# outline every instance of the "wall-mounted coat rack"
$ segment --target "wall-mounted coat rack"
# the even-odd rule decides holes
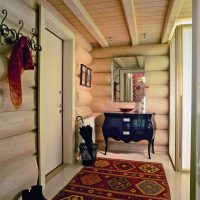
[[[4,44],[4,40],[7,44],[13,44],[17,41],[18,41],[21,36],[23,36],[23,34],[19,31],[21,31],[24,25],[24,23],[21,19],[19,22],[19,25],[21,25],[18,31],[14,30],[16,29],[11,29],[3,22],[6,20],[7,14],[7,10],[3,9],[2,12],[4,16],[2,21],[0,25],[0,44]],[[40,45],[36,42],[35,42],[34,38],[38,36],[38,35],[35,28],[32,28],[32,36],[31,38],[27,37],[28,39],[28,45],[31,50],[36,51],[41,51],[42,49]]]

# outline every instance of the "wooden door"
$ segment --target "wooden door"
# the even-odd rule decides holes
[[[45,45],[43,48],[46,57],[45,66],[41,66],[45,68],[46,73],[45,76],[45,95],[46,99],[45,108],[45,120],[46,124],[45,129],[45,155],[46,175],[62,163],[63,159],[62,152],[63,147],[62,143],[62,40],[52,33],[46,29],[45,38]]]

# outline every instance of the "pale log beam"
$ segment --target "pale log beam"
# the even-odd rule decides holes
[[[111,47],[105,48],[96,48],[91,51],[91,57],[92,55],[93,59],[98,58],[106,58],[121,57],[126,56],[124,57],[133,56],[150,56],[168,55],[169,53],[169,45],[167,44],[144,44],[146,45],[128,46]]]
[[[132,45],[138,45],[139,43],[137,30],[137,26],[135,12],[134,1],[132,0],[122,0],[123,8],[124,8],[124,12],[125,14],[128,27],[130,36],[131,37]]]
[[[121,68],[126,68],[126,66],[124,62],[123,62],[121,58],[114,58],[114,59]]]
[[[107,41],[100,30],[95,23],[89,14],[80,1],[81,0],[63,0],[63,1],[69,8],[73,13],[80,21],[92,35],[98,42],[101,46],[102,47],[107,47],[109,46]]]
[[[175,24],[177,18],[182,7],[184,0],[171,0],[169,5],[166,17],[164,26],[162,36],[161,42],[163,43],[167,43],[168,42],[172,31]]]

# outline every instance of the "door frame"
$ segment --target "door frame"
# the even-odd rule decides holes
[[[200,71],[200,55],[199,57],[200,49],[200,45],[199,47],[200,39],[200,27],[199,22],[200,22],[199,18],[200,14],[200,2],[196,0],[193,0],[193,28],[192,35],[193,39],[192,44],[192,51],[193,49],[192,56],[192,70],[193,68],[192,77],[192,124],[191,145],[191,161],[190,182],[190,199],[199,199],[200,195],[200,186],[199,182],[200,174],[200,167],[198,166],[200,154],[199,152],[200,148],[200,138],[199,133],[200,127],[199,123],[200,115],[199,107],[200,101],[199,95]]]
[[[169,156],[172,164],[175,170],[178,170],[177,165],[177,157],[178,157],[176,148],[177,144],[176,136],[177,138],[176,129],[176,46],[175,33],[174,33],[169,44],[170,46],[170,84],[169,82],[170,88],[170,105],[169,124]],[[173,147],[172,147],[173,142],[171,140],[171,136],[173,136],[174,142],[174,146]],[[171,149],[174,154],[174,159],[171,154]],[[175,48],[172,51],[173,46],[173,44]],[[174,151],[170,148],[174,147]],[[174,52],[174,56],[173,54]],[[173,64],[174,62],[174,66]]]
[[[42,47],[46,44],[44,44],[45,30],[46,28],[50,30],[63,40],[63,58],[63,163],[73,163],[75,160],[75,153],[74,149],[75,139],[75,93],[75,34],[63,23],[56,17],[47,10],[44,6],[40,5],[39,14],[39,41]],[[45,114],[44,105],[47,100],[45,96],[44,76],[46,73],[46,68],[44,64],[45,56],[42,50],[39,55],[38,84],[39,95],[38,96],[38,151],[39,173],[39,183],[45,187],[45,125]]]

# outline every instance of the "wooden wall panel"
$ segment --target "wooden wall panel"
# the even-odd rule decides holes
[[[92,82],[93,84],[98,85],[111,85],[111,73],[93,73]]]
[[[3,200],[11,200],[15,198],[23,189],[28,188],[32,185],[35,185],[37,182],[38,166],[37,168],[36,156],[32,156],[24,159],[19,159],[7,166],[0,166],[0,181],[1,185],[0,190],[0,199]]]
[[[93,113],[90,107],[88,106],[80,106],[82,107],[77,107],[75,108],[75,112],[76,116],[80,115],[81,116],[84,118],[90,117],[92,114]]]
[[[76,44],[77,46],[81,46],[83,48],[88,52],[90,52],[92,49],[92,45],[87,41],[85,40],[87,39],[83,38],[83,36],[79,34],[76,34]]]
[[[93,97],[89,91],[91,90],[91,87],[87,87],[80,85],[80,70],[81,64],[83,64],[87,66],[92,62],[92,58],[89,52],[91,50],[87,45],[85,49],[83,46],[83,45],[82,41],[79,45],[79,40],[77,40],[76,45],[76,100],[75,104],[76,106],[75,111],[76,116],[80,115],[81,116],[84,118],[88,117],[92,115],[92,110],[90,109],[90,105],[92,101]]]
[[[169,115],[164,115],[156,114],[154,118],[155,118],[155,126],[157,130],[168,130],[169,128]]]
[[[93,59],[90,65],[91,69],[92,67],[93,72],[101,72],[99,73],[106,72],[111,72],[112,60],[113,59],[110,58],[106,59]]]
[[[169,142],[169,134],[168,130],[163,130],[157,129],[155,132],[155,145],[159,145],[168,146]]]
[[[146,57],[145,58],[145,74],[146,80],[145,78],[146,83],[149,87],[146,91],[146,112],[152,112],[156,114],[155,117],[156,132],[155,137],[155,144],[168,146],[168,137],[169,121],[168,117],[169,111],[169,71],[168,73],[169,67],[169,57],[167,56],[148,56]]]
[[[167,98],[146,98],[146,112],[154,113],[159,114],[164,114],[164,115],[169,113],[169,99]]]
[[[93,85],[92,88],[91,93],[92,91],[93,96],[98,97],[109,97],[111,94],[111,86],[109,85]]]
[[[94,96],[93,101],[91,107],[92,111],[95,113],[102,113],[108,111],[106,110],[107,106],[107,105],[109,101],[109,97],[96,97],[93,95]]]
[[[156,71],[161,70],[161,71],[165,70],[169,70],[169,57],[167,56],[146,56],[145,59],[145,71]]]
[[[36,108],[36,89],[32,88],[22,87],[22,95],[23,93],[22,100],[22,104],[18,110],[31,110]],[[11,101],[10,97],[10,93],[8,84],[1,84],[0,87],[0,113],[3,112],[14,111],[16,110]]]
[[[10,137],[3,139],[0,140],[0,153],[1,151],[0,158],[0,166],[7,166],[11,163],[24,158],[31,157],[35,152],[36,154],[36,146],[35,142],[36,136],[36,132],[32,131],[21,134],[11,137]]]
[[[151,97],[158,98],[168,98],[169,96],[169,86],[167,85],[149,85],[149,89],[148,87],[146,91],[146,96],[147,98]]]
[[[24,111],[10,112],[6,112],[0,113],[0,139],[1,139],[16,135],[36,129],[36,111],[29,110],[31,111]]]
[[[81,46],[77,46],[76,49],[76,59],[78,64],[82,64],[89,65],[91,63],[92,59],[92,57],[89,52],[88,52],[83,48]]]
[[[90,92],[89,92],[85,90],[78,90],[77,88],[76,93],[76,106],[78,106],[78,107],[90,105],[93,99],[93,97]]]
[[[154,84],[169,84],[169,75],[168,71],[147,71],[149,72],[145,72],[145,79],[146,77],[145,81],[147,85]]]
[[[7,77],[8,67],[7,68],[8,64],[8,58],[7,58],[4,56],[0,54],[0,82],[4,81]]]
[[[12,49],[12,45],[0,45],[0,153],[0,199],[5,200],[17,199],[16,197],[20,192],[22,190],[36,184],[38,176],[38,170],[35,153],[37,153],[36,145],[37,137],[37,126],[36,122],[37,110],[37,68],[33,70],[24,71],[21,77],[22,93],[22,105],[17,111],[12,104],[10,98],[9,86],[7,77],[9,60]],[[30,37],[32,28],[36,28],[37,15],[36,11],[27,5],[25,1],[17,0],[14,1],[0,0],[0,7],[8,11],[7,19],[5,21],[9,28],[13,28],[18,31],[20,27],[18,23],[21,18],[24,22],[24,25],[21,31],[24,35]],[[32,52],[34,64],[37,66],[37,58],[35,52]],[[2,13],[0,13],[0,20],[2,20]]]
[[[113,102],[109,96],[103,97],[96,97],[94,96],[92,105],[91,106],[91,107],[93,111],[93,112],[98,113],[109,112],[107,111],[112,112],[117,112],[121,111],[118,109],[122,107],[125,108],[133,108],[135,107],[135,103],[133,102]]]

